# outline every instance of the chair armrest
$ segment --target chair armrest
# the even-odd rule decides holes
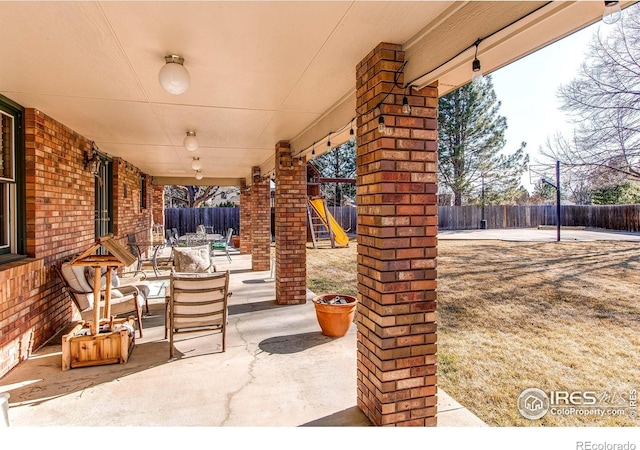
[[[145,281],[147,278],[147,276],[143,271],[139,270],[141,271],[136,271],[124,272],[118,276],[122,279],[139,278],[141,282],[142,281]]]
[[[136,286],[130,285],[126,285],[128,286],[123,286],[115,288],[113,287],[110,289],[113,291],[118,291],[124,295],[122,296],[130,295],[134,295],[139,296],[140,294],[139,290]],[[101,294],[104,296],[105,291],[101,291]]]

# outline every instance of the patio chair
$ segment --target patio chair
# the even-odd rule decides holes
[[[212,248],[214,251],[214,257],[215,255],[215,250],[224,250],[229,263],[233,262],[230,255],[230,249],[236,249],[232,245],[233,228],[229,228],[225,237],[224,240],[214,241],[212,244]]]
[[[170,294],[167,299],[165,337],[169,336],[169,357],[174,358],[174,334],[210,330],[215,330],[220,332],[222,336],[222,353],[226,350],[227,307],[229,294],[229,271],[208,274],[204,273],[192,274],[172,273],[170,277]]]
[[[58,276],[63,283],[83,321],[92,321],[93,317],[94,301],[94,296],[93,287],[89,280],[86,276],[85,267],[79,266],[72,266],[69,262],[65,262],[59,267],[56,265],[53,266]],[[114,282],[112,280],[110,303],[112,316],[117,316],[134,313],[138,324],[138,329],[141,339],[143,335],[142,327],[142,304],[146,302],[146,297],[140,293],[140,289],[133,285],[113,286]],[[104,306],[104,298],[105,292],[103,287],[101,294],[100,306]]]

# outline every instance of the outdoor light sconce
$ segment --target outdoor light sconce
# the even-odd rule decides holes
[[[621,17],[621,9],[619,1],[605,0],[604,3],[605,6],[603,14],[602,19],[605,24],[613,24],[619,21]]]
[[[101,163],[101,161],[94,147],[92,147],[91,158],[88,153],[84,153],[84,168],[92,174],[96,176],[98,175]]]
[[[166,64],[161,69],[159,73],[159,81],[164,90],[171,94],[177,95],[185,92],[188,88],[190,84],[190,74],[184,66],[184,58],[178,55],[170,54],[165,57]]]
[[[198,139],[197,139],[195,131],[187,131],[186,136],[183,141],[183,144],[187,150],[192,152],[198,149],[199,145]]]

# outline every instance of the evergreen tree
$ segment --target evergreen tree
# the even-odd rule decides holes
[[[323,177],[332,178],[345,178],[356,179],[356,144],[355,140],[351,140],[313,159],[313,163]],[[321,186],[322,193],[325,197],[329,206],[343,206],[347,201],[355,199],[356,193],[356,188],[355,184],[341,183],[326,183]]]
[[[627,182],[616,186],[608,188],[597,189],[593,191],[592,202],[597,205],[630,204],[635,204],[640,203],[640,186],[636,183]]]
[[[490,75],[462,87],[440,98],[438,124],[439,132],[438,155],[441,191],[453,194],[454,204],[480,203],[484,186],[484,203],[515,203],[522,193],[521,177],[528,165],[529,157],[524,152],[525,142],[511,156],[501,153],[505,145],[504,133],[507,127],[506,119],[499,114],[500,103],[496,97]]]

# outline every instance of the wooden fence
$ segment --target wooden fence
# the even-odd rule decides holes
[[[440,230],[453,230],[480,229],[482,217],[487,221],[487,229],[512,228],[534,228],[542,225],[555,226],[557,222],[556,205],[545,206],[486,206],[483,213],[481,206],[440,206],[438,210],[438,225]],[[561,206],[562,226],[578,226],[636,232],[640,231],[640,205],[613,205],[599,206],[568,205]],[[225,234],[228,228],[234,228],[234,234],[240,234],[239,208],[173,208],[165,210],[165,228],[177,228],[180,235],[190,232],[195,232],[197,226],[201,224],[211,228],[214,233]],[[329,207],[331,214],[348,234],[356,235],[357,213],[355,207]],[[272,234],[275,235],[273,213],[272,207]]]
[[[239,234],[239,208],[167,208],[165,211],[165,229],[177,228],[179,234],[182,235],[195,232],[198,225],[204,225],[210,232],[225,235],[229,228],[234,228],[234,234]]]
[[[177,228],[179,234],[182,235],[195,232],[198,225],[202,224],[206,227],[211,227],[210,230],[214,233],[225,234],[228,228],[234,228],[234,234],[240,234],[239,208],[167,208],[165,211],[165,229]],[[348,234],[355,234],[357,219],[356,208],[352,207],[329,207],[329,211]],[[274,221],[274,208],[272,208],[272,218],[271,222],[272,232],[275,236]]]
[[[561,226],[579,226],[593,228],[602,228],[623,231],[640,231],[640,205],[566,205],[561,207]],[[543,206],[485,206],[484,211],[484,218],[487,222],[487,228],[491,229],[510,228],[529,228],[544,225],[557,226],[557,209],[555,205]],[[439,230],[446,230],[480,229],[483,216],[482,206],[440,206],[438,210]]]

